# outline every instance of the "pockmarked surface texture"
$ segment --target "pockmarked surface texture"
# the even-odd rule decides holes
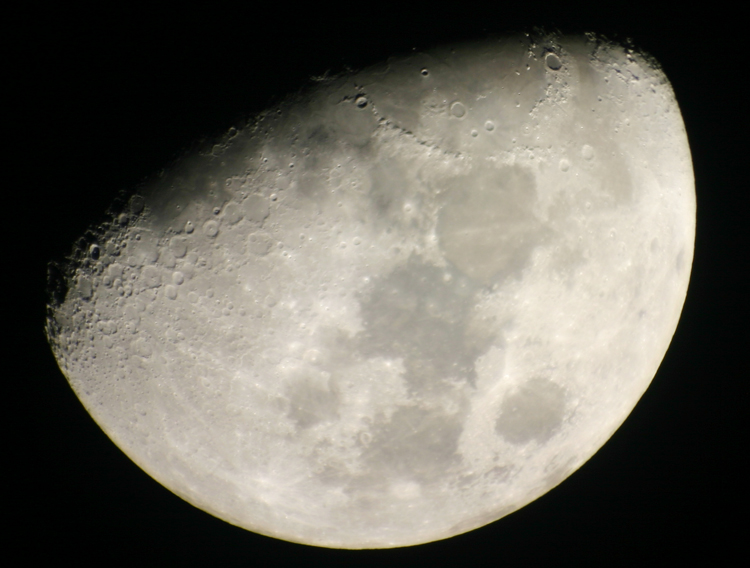
[[[648,56],[593,36],[531,39],[520,36],[412,54],[354,74],[320,80],[154,178],[79,241],[67,265],[51,268],[48,338],[61,369],[93,418],[129,457],[164,486],[201,509],[246,529],[286,540],[328,547],[367,548],[404,546],[445,538],[485,525],[525,505],[557,485],[597,451],[625,419],[652,380],[674,334],[686,293],[693,253],[695,205],[691,160],[681,115],[666,77]]]

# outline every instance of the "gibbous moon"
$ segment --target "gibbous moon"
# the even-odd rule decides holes
[[[154,479],[200,509],[250,531],[304,544],[350,549],[406,546],[447,538],[493,522],[548,492],[588,460],[624,421],[650,383],[670,343],[683,306],[692,264],[696,209],[690,152],[680,112],[667,78],[649,56],[594,36],[536,38],[517,36],[410,54],[355,73],[321,79],[162,173],[110,210],[110,218],[80,239],[67,263],[51,267],[47,335],[60,367],[87,410],[117,446]]]

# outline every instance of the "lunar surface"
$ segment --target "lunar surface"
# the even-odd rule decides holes
[[[411,545],[446,538],[493,522],[546,493],[588,460],[620,426],[649,385],[670,343],[684,303],[693,255],[695,204],[691,159],[681,115],[667,78],[649,56],[594,36],[532,38],[523,35],[413,53],[349,75],[322,78],[165,171],[112,207],[107,221],[90,229],[63,264],[51,265],[47,336],[61,369],[90,414],[113,441],[147,473],[188,502],[232,524],[276,538],[325,547],[381,548]]]

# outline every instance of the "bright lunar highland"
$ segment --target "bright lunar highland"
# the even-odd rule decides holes
[[[532,38],[522,35],[413,53],[358,72],[313,80],[313,84],[161,173],[111,210],[109,220],[89,230],[64,265],[52,269],[47,335],[60,367],[89,413],[113,441],[147,473],[188,502],[232,524],[279,539],[327,547],[380,548],[419,544],[466,532],[511,513],[553,488],[588,460],[620,426],[649,385],[669,345],[685,299],[693,255],[696,207],[690,153],[681,115],[668,80],[650,56],[594,36]]]

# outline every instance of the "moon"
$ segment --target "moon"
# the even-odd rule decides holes
[[[91,228],[75,245],[67,262],[50,265],[47,335],[58,364],[88,412],[121,450],[157,481],[193,505],[234,525],[279,539],[332,548],[390,548],[430,542],[470,531],[512,513],[555,487],[591,457],[626,419],[657,371],[680,318],[692,265],[696,207],[690,152],[679,108],[667,78],[649,55],[596,36],[520,35],[412,53],[360,71],[323,77],[168,168],[111,207],[107,221]]]

